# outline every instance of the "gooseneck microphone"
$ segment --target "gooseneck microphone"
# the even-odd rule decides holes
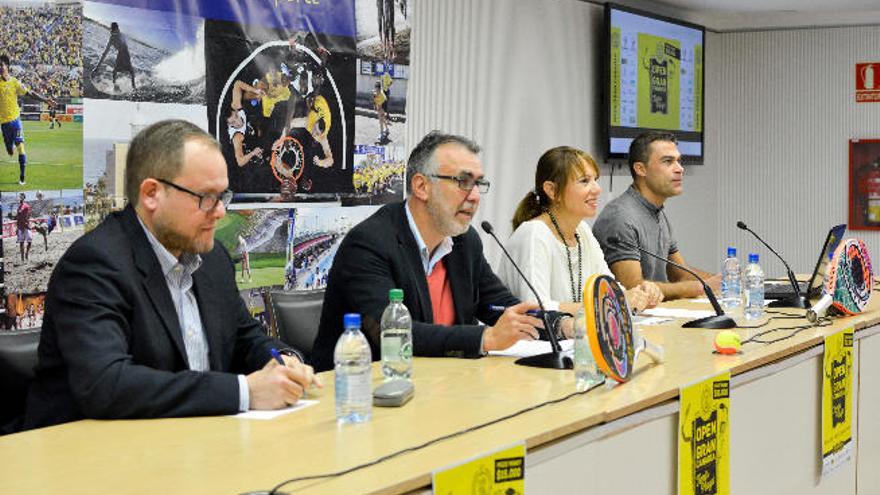
[[[704,291],[717,315],[711,316],[690,321],[682,325],[684,328],[702,328],[721,329],[734,328],[736,325],[734,320],[725,314],[717,300],[712,290],[704,280],[692,270],[667,258],[661,256],[646,250],[639,246],[624,241],[615,236],[608,238],[608,243],[624,246],[629,248],[636,249],[642,253],[665,262],[690,274],[696,278],[702,285]]]
[[[515,361],[516,364],[533,367],[557,369],[573,369],[573,363],[571,358],[562,355],[560,346],[556,337],[555,332],[550,326],[547,317],[547,313],[540,296],[501,242],[494,233],[494,229],[490,222],[484,220],[481,225],[483,231],[492,237],[507,258],[534,295],[541,310],[541,316],[550,341],[552,352],[521,358]]]
[[[739,229],[744,230],[750,233],[758,240],[783,263],[787,271],[787,275],[794,291],[793,295],[789,297],[777,300],[769,304],[768,307],[809,308],[810,306],[807,296],[801,293],[800,288],[795,275],[785,260],[769,245],[757,234],[753,231],[742,221],[737,221],[736,225]]]

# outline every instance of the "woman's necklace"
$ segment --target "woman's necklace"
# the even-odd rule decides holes
[[[577,284],[576,286],[572,266],[570,248],[562,232],[555,215],[548,209],[547,213],[557,233],[562,241],[565,248],[568,269],[570,277],[572,300],[574,302],[581,302],[581,290],[583,282],[582,277],[582,254],[580,238],[576,230],[574,234],[577,247],[578,263],[578,273]]]

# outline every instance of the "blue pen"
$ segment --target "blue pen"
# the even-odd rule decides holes
[[[271,354],[278,364],[282,366],[286,366],[285,362],[281,356],[281,353],[274,347],[269,350]],[[306,398],[307,394],[306,387],[303,387],[303,393],[301,398]]]
[[[489,305],[488,309],[491,311],[498,312],[504,312],[507,308],[508,307],[497,305]],[[536,310],[530,310],[525,313],[531,316],[539,316],[540,311]]]
[[[285,363],[280,353],[277,349],[273,347],[273,348],[270,349],[270,352],[273,357],[276,361],[276,362],[282,366],[285,366]]]

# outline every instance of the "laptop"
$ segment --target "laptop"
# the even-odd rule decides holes
[[[819,257],[812,274],[808,282],[799,281],[799,287],[801,294],[805,294],[809,298],[816,298],[820,296],[824,282],[827,265],[833,256],[834,252],[842,239],[847,228],[846,224],[841,224],[835,226],[830,229],[823,244]],[[780,299],[793,296],[795,291],[790,282],[786,281],[774,281],[770,282],[765,282],[765,299]]]

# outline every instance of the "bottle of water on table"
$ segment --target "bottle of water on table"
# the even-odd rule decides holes
[[[382,371],[386,381],[397,379],[412,379],[412,321],[409,311],[403,303],[403,289],[390,289],[389,294],[390,303],[384,311],[380,322],[381,334],[381,349]]]
[[[735,247],[728,247],[727,252],[727,258],[723,261],[722,268],[721,295],[721,305],[726,311],[741,306],[741,272],[740,265]]]
[[[574,327],[574,338],[573,369],[575,374],[576,386],[576,391],[584,391],[589,389],[594,386],[603,382],[604,378],[598,369],[590,347],[590,343],[586,331],[586,322],[584,309],[580,308],[575,318]]]
[[[344,331],[338,340],[334,351],[335,373],[335,383],[336,415],[339,423],[358,423],[368,421],[371,417],[372,400],[371,379],[371,350],[366,338],[361,331],[361,315],[354,313],[344,314]]]
[[[745,281],[745,302],[744,315],[747,320],[754,320],[762,318],[764,313],[764,273],[759,264],[759,256],[755,253],[749,253],[749,263],[746,268],[744,277]]]

